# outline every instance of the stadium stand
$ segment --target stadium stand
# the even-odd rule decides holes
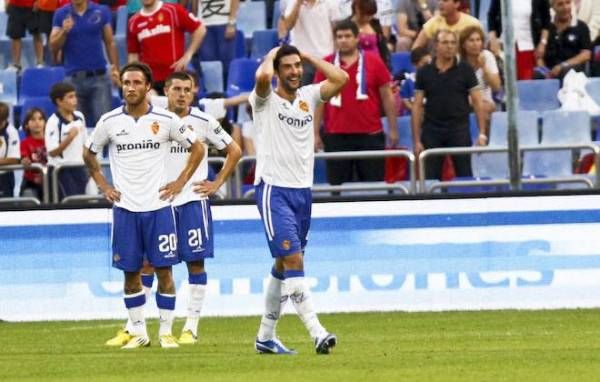
[[[266,6],[264,1],[246,1],[240,3],[238,12],[237,25],[238,30],[241,30],[246,38],[251,38],[254,31],[267,29],[266,18]]]
[[[405,72],[412,73],[416,71],[411,61],[410,52],[393,52],[390,58],[391,64],[392,74],[396,74],[401,72]]]
[[[201,84],[201,88],[205,93],[218,92],[223,93],[223,66],[221,61],[202,61],[201,64],[202,71]]]
[[[261,58],[265,56],[268,52],[278,44],[278,35],[276,29],[268,29],[266,30],[254,31],[252,35],[251,52],[250,58]]]
[[[65,77],[65,72],[63,66],[57,66],[53,67],[31,68],[25,69],[22,74],[21,84],[19,94],[19,98],[22,99],[32,97],[48,97],[51,86],[55,83],[63,81]]]
[[[259,65],[259,61],[257,59],[247,58],[236,58],[231,63],[229,69],[226,92],[226,96],[229,97],[237,95],[244,92],[250,92],[254,85],[255,80],[254,75]]]
[[[522,110],[536,110],[541,112],[544,111],[558,109],[560,106],[557,96],[557,94],[560,88],[560,82],[556,79],[549,79],[545,80],[522,80],[517,82],[519,101],[519,108]]]

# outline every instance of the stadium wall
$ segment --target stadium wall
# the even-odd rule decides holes
[[[311,281],[317,307],[321,312],[474,310],[481,309],[539,309],[600,307],[600,204],[600,195],[520,197],[444,200],[418,200],[375,202],[319,203],[314,205],[312,226],[306,257],[306,272]],[[0,319],[11,321],[125,318],[122,296],[122,273],[111,267],[110,232],[111,211],[107,209],[0,212]],[[254,206],[213,206],[216,258],[207,261],[208,293],[203,313],[210,317],[261,314],[263,287],[271,262],[258,214]],[[184,265],[177,265],[174,273],[178,288],[177,315],[185,316],[187,273]],[[153,300],[146,309],[150,316],[157,316]]]

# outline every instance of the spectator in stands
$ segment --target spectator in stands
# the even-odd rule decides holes
[[[28,167],[33,163],[38,163],[43,165],[47,165],[47,153],[45,144],[44,133],[46,122],[46,118],[44,112],[40,108],[34,107],[27,111],[23,123],[23,128],[26,133],[26,137],[20,142],[21,163]],[[43,201],[43,176],[39,171],[29,170],[26,169],[23,175],[23,182],[21,183],[20,196],[31,196]]]
[[[48,44],[48,48],[50,48],[49,42],[52,29],[54,12],[59,8],[59,0],[37,0],[37,14],[38,20],[39,32],[45,34]],[[50,57],[52,62],[58,63],[58,57],[52,53],[51,49],[49,49]]]
[[[419,47],[428,47],[435,34],[440,30],[447,30],[455,32],[458,34],[464,29],[469,26],[477,26],[483,29],[478,19],[459,11],[461,4],[461,0],[438,0],[438,6],[439,14],[435,15],[424,24],[422,29],[419,33],[413,45],[412,49]]]
[[[112,16],[111,21],[111,25],[114,33],[116,30],[116,21],[118,8],[122,6],[126,6],[128,2],[129,1],[123,0],[92,0],[95,2],[99,4],[106,5],[111,11]]]
[[[349,75],[349,80],[338,95],[332,98],[328,103],[319,105],[316,110],[314,123],[315,131],[315,145],[317,150],[322,147],[328,152],[370,150],[385,150],[385,138],[380,116],[383,109],[388,121],[390,142],[393,147],[398,143],[398,132],[396,120],[396,110],[391,87],[392,78],[390,73],[377,53],[370,52],[359,49],[359,30],[356,24],[347,19],[337,23],[333,30],[338,50],[324,59],[343,69]],[[356,179],[360,181],[382,181],[384,174],[384,161],[380,159],[363,160],[327,161],[327,175],[329,184],[338,185]],[[315,79],[316,84],[325,79],[325,74],[318,72]],[[324,123],[324,132],[322,142],[319,136],[321,119]]]
[[[414,100],[415,88],[416,72],[414,73],[404,73],[404,76],[400,84],[400,88],[399,92],[404,107],[409,113],[412,112],[412,108]],[[431,63],[431,56],[428,49],[424,47],[420,47],[411,51],[411,61],[414,67],[417,71],[424,66]]]
[[[61,169],[58,178],[60,199],[67,196],[84,194],[88,178],[87,174],[83,167],[83,147],[86,140],[87,132],[85,120],[83,114],[76,110],[78,101],[75,87],[66,81],[53,85],[50,91],[50,98],[56,107],[56,112],[51,115],[47,122],[45,132],[45,141],[48,154],[48,164],[52,166],[61,165],[66,163],[73,164],[81,164],[82,167],[69,167]]]
[[[460,53],[461,59],[470,65],[474,71],[482,91],[482,104],[486,117],[486,121],[491,120],[491,114],[496,110],[496,106],[492,92],[499,92],[502,88],[502,84],[496,59],[494,55],[490,51],[483,49],[485,38],[483,30],[478,27],[472,26],[464,29],[459,36],[460,46]]]
[[[544,72],[547,77],[556,78],[561,78],[571,69],[578,71],[584,71],[586,64],[590,61],[592,45],[590,39],[590,34],[589,29],[585,23],[575,18],[572,13],[572,0],[552,0],[552,6],[555,13],[555,17],[549,28],[549,37],[544,57],[537,62],[539,66],[545,68]]]
[[[19,147],[19,136],[17,131],[9,122],[9,118],[10,112],[8,104],[0,102],[0,166],[5,165],[10,165],[19,164],[21,157]],[[15,180],[13,171],[0,171],[0,198],[5,197],[13,197],[14,195]]]
[[[396,15],[398,32],[396,49],[399,51],[406,51],[410,49],[422,28],[427,21],[433,17],[437,4],[436,0],[399,0],[396,11]]]
[[[596,0],[579,0],[579,8],[577,14],[579,20],[583,21],[587,25],[590,30],[590,39],[593,40],[600,34],[600,1]]]
[[[387,42],[396,38],[392,35],[392,28],[394,13],[393,5],[391,0],[376,0],[376,5],[377,11],[373,17],[379,20],[383,34]],[[353,13],[353,6],[354,0],[340,0],[339,15],[340,20],[351,17]],[[391,50],[395,49],[393,44]]]
[[[193,55],[199,48],[206,33],[206,29],[195,16],[178,4],[169,4],[156,0],[142,0],[143,8],[129,20],[127,40],[128,44],[128,62],[140,61],[150,66],[154,79],[153,89],[159,94],[164,94],[164,82],[168,75],[175,71],[185,70]],[[185,49],[185,32],[191,33],[191,38],[187,48]]]
[[[290,33],[290,43],[295,46],[301,51],[319,57],[323,57],[330,54],[334,51],[334,45],[332,33],[332,23],[339,19],[339,7],[336,0],[289,0],[287,8],[283,17],[285,27]],[[314,67],[303,60],[303,66],[302,85],[304,86],[313,82],[315,71]]]
[[[472,146],[469,124],[469,114],[471,110],[469,102],[469,96],[477,117],[480,134],[477,141],[477,145],[487,145],[487,139],[485,117],[481,105],[482,101],[481,88],[473,70],[468,63],[457,60],[457,52],[458,38],[455,32],[442,30],[437,33],[434,41],[436,54],[433,62],[418,70],[415,88],[415,99],[412,111],[412,127],[415,155],[419,155],[424,149],[445,147]],[[454,155],[453,160],[456,175],[460,177],[468,177],[472,175],[471,170],[470,155]],[[441,179],[443,156],[435,156],[428,159],[426,165],[426,178]]]
[[[27,30],[33,37],[34,51],[37,66],[43,66],[44,62],[43,55],[43,43],[40,32],[39,19],[36,11],[33,10],[36,5],[36,0],[8,0],[6,10],[8,17],[7,21],[6,34],[11,40],[11,45],[12,67],[21,70],[22,42]]]
[[[206,27],[206,35],[203,43],[200,48],[194,55],[194,66],[197,72],[200,72],[200,61],[221,61],[223,64],[223,71],[225,83],[230,62],[235,58],[236,46],[236,26],[239,4],[239,0],[222,0],[218,1],[210,0],[192,0],[192,11],[202,22]]]
[[[517,79],[522,80],[532,79],[534,69],[537,60],[544,57],[548,38],[549,29],[551,22],[549,0],[520,0],[512,2],[512,16],[516,46]],[[501,54],[501,44],[499,39],[502,32],[501,5],[501,0],[491,0],[488,16],[489,40],[490,49],[498,58]]]
[[[375,16],[377,13],[377,4],[376,0],[352,0],[352,13],[350,19],[359,27],[359,48],[365,51],[370,51],[379,54],[381,58],[388,68],[390,67],[390,53],[387,44],[387,39],[384,34],[382,27],[379,21]]]
[[[67,79],[75,88],[80,101],[80,108],[91,127],[96,124],[101,115],[109,111],[112,105],[111,88],[111,77],[118,77],[118,55],[112,32],[110,11],[105,5],[99,5],[87,0],[72,0],[71,3],[60,8],[55,12],[52,31],[50,38],[50,45],[54,52],[61,50]],[[104,49],[110,63],[110,76],[107,72],[107,64]]]

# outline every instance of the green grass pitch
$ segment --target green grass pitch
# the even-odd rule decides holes
[[[158,322],[149,320],[149,331],[153,342],[151,347],[129,351],[104,347],[103,343],[115,333],[122,321],[41,322],[37,323],[0,323],[0,381],[166,381],[282,381],[600,381],[600,310],[558,310],[554,311],[501,311],[422,313],[365,313],[321,315],[321,322],[340,337],[338,345],[330,356],[316,355],[308,335],[295,315],[284,315],[278,329],[279,335],[286,345],[300,352],[295,356],[255,355],[253,345],[259,317],[229,318],[208,318],[201,320],[200,339],[198,344],[177,349],[161,349],[156,338]],[[175,322],[175,334],[179,334],[183,321]]]

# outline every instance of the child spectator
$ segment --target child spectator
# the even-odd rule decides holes
[[[9,124],[9,107],[6,103],[0,102],[0,166],[5,165],[11,165],[18,164],[20,161],[19,140],[18,133],[14,127]],[[13,171],[0,171],[0,198],[5,197],[13,197],[14,195],[15,180]]]
[[[77,98],[74,86],[69,83],[62,82],[53,85],[50,91],[50,97],[57,109],[49,118],[46,125],[45,138],[48,155],[48,165],[53,166],[65,163],[82,165],[82,167],[68,167],[60,170],[58,181],[61,198],[67,196],[85,194],[85,189],[88,179],[87,174],[83,167],[83,146],[85,142],[87,133],[85,120],[83,114],[76,110],[77,104]]]
[[[411,114],[414,99],[416,75],[416,72],[414,73],[398,73],[395,75],[395,79],[401,79],[400,88],[400,95],[403,107],[407,111],[405,114]],[[424,47],[420,47],[411,51],[411,61],[415,69],[415,71],[427,64],[431,63],[431,56],[428,49]]]
[[[47,154],[44,137],[44,133],[46,122],[46,116],[40,108],[34,107],[27,111],[23,124],[23,128],[27,134],[25,139],[21,141],[20,148],[22,163],[26,166],[36,163],[46,165],[47,161]],[[35,197],[39,200],[43,200],[43,176],[39,171],[29,170],[25,170],[19,196],[31,196]]]

